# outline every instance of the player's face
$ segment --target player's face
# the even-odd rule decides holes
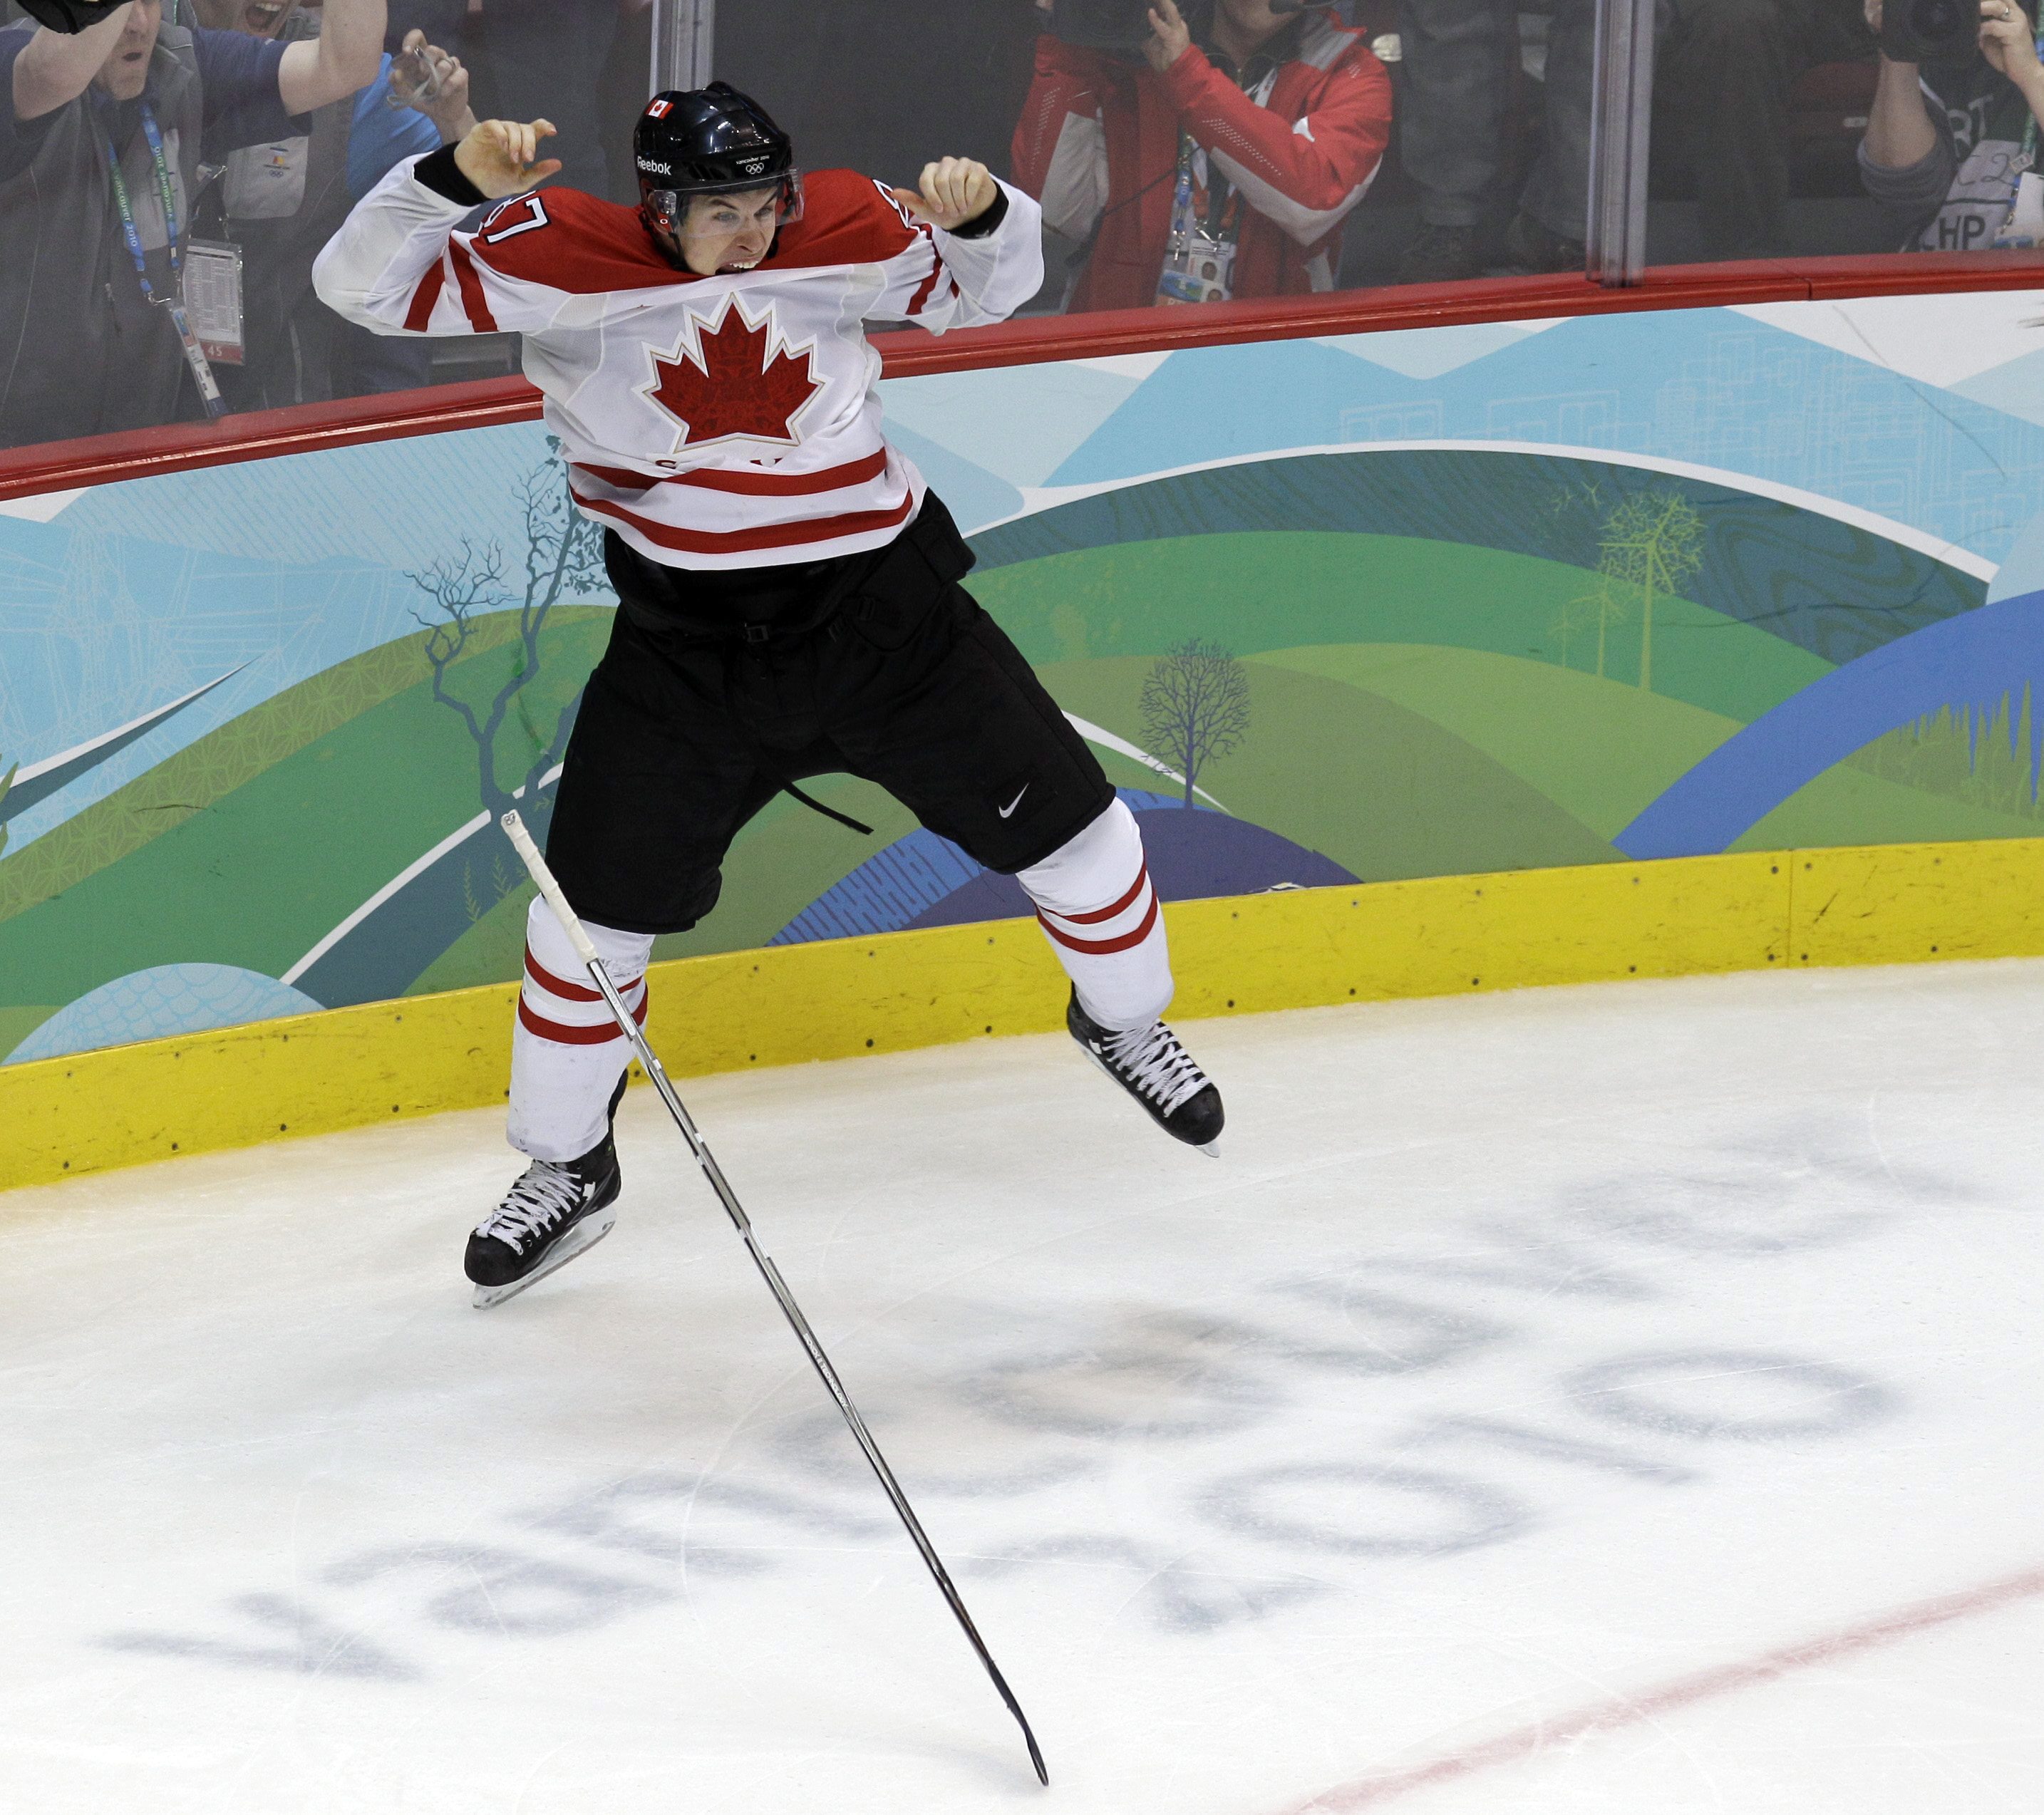
[[[768,189],[694,199],[674,241],[689,271],[705,276],[750,269],[766,257],[777,231],[782,191],[778,184]]]
[[[136,0],[124,28],[94,80],[98,86],[116,100],[128,101],[138,98],[144,92],[162,17],[161,0]]]

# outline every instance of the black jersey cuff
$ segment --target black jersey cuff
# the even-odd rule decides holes
[[[413,168],[414,179],[445,199],[468,209],[478,206],[489,200],[460,170],[455,159],[455,146],[447,145],[423,158]]]
[[[960,226],[949,230],[953,237],[970,240],[989,236],[999,228],[1009,212],[1009,199],[1005,189],[997,189],[996,199],[982,213]]]

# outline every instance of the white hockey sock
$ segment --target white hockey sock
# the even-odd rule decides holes
[[[606,1132],[608,1104],[632,1053],[550,908],[537,898],[528,911],[524,977],[514,1031],[508,1134],[511,1145],[534,1158],[560,1163],[578,1158],[597,1145]],[[647,1009],[644,969],[654,939],[585,922],[586,929],[623,998],[642,1025]]]
[[[1161,1016],[1174,993],[1166,930],[1158,898],[1149,878],[1139,831],[1128,805],[1117,799],[1100,817],[1040,864],[1019,873],[1017,878],[1038,908],[1039,922],[1076,989],[1081,1006],[1095,1022],[1112,1031],[1147,1026]]]

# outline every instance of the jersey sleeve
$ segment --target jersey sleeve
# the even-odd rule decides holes
[[[315,263],[313,282],[321,300],[344,317],[379,332],[444,336],[507,332],[536,332],[553,325],[576,299],[571,291],[526,273],[538,262],[505,253],[513,242],[554,229],[556,198],[536,192],[498,202],[472,232],[459,230],[471,209],[435,191],[417,179],[416,157],[396,165],[355,207]]]
[[[1389,136],[1393,97],[1389,76],[1375,56],[1359,44],[1343,56],[1330,73],[1320,102],[1304,116],[1291,122],[1259,105],[1220,73],[1196,45],[1182,54],[1162,77],[1184,126],[1209,154],[1251,206],[1304,247],[1314,248],[1335,231],[1366,194],[1381,163]]]
[[[917,221],[885,186],[874,185],[886,206],[897,217],[906,233],[903,244],[881,265],[884,286],[867,311],[869,318],[905,320],[937,333],[1004,320],[1037,294],[1043,286],[1042,211],[1035,200],[1003,182],[1005,210],[995,228],[982,235],[949,232]]]

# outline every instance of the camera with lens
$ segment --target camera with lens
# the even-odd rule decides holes
[[[1880,44],[1882,52],[1892,61],[1910,63],[1951,64],[1968,60],[1975,49],[1981,17],[1978,0],[1884,0]]]
[[[1051,34],[1068,44],[1112,52],[1139,52],[1153,36],[1147,15],[1153,0],[1055,0],[1049,23]],[[1180,0],[1180,11],[1196,39],[1203,36],[1212,15],[1212,0]]]

